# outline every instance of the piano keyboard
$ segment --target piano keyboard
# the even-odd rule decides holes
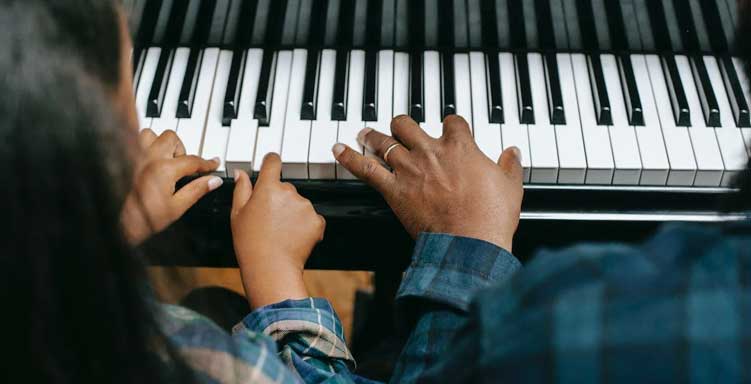
[[[583,1],[555,0],[534,2],[537,19],[536,46],[529,44],[529,31],[517,22],[509,22],[507,34],[486,31],[487,21],[481,20],[479,36],[524,34],[524,49],[440,49],[397,47],[393,49],[326,47],[327,24],[315,20],[331,20],[334,8],[356,15],[363,10],[346,1],[314,2],[306,8],[306,1],[216,1],[212,12],[208,1],[156,6],[149,1],[143,6],[161,10],[153,23],[164,31],[161,45],[140,47],[134,51],[136,100],[142,129],[149,128],[158,133],[174,129],[190,154],[223,159],[217,174],[230,177],[235,169],[256,172],[265,153],[281,154],[284,179],[348,180],[353,176],[337,165],[330,149],[337,141],[362,150],[356,140],[357,131],[367,126],[388,134],[392,116],[409,113],[430,136],[439,137],[444,116],[457,113],[469,122],[477,145],[490,159],[497,159],[504,147],[519,146],[527,184],[704,187],[726,187],[746,165],[751,153],[751,125],[748,102],[749,82],[740,60],[723,53],[701,52],[701,44],[720,44],[680,32],[685,24],[697,20],[689,12],[703,12],[703,16],[730,17],[725,0],[700,5],[697,0],[685,1],[689,11],[644,5],[649,14],[640,16],[637,7],[621,16],[620,29],[601,25],[602,15],[625,10],[602,0]],[[307,29],[308,47],[256,46],[252,43],[259,27],[273,32],[277,40],[296,35],[291,25]],[[210,45],[206,32],[233,14],[241,20],[251,20],[222,44]],[[628,48],[635,32],[642,45],[651,44],[656,52],[635,53]],[[340,16],[339,23],[353,23],[353,36],[338,34],[334,39],[356,39],[358,26],[367,30],[370,22],[358,23]],[[533,2],[508,2],[507,13],[525,15]],[[270,7],[267,25],[258,27],[256,7]],[[676,43],[670,38],[681,34],[684,52],[673,53]],[[649,39],[639,36],[640,27],[651,20]],[[195,18],[174,16],[178,13],[190,14],[190,7],[200,10]],[[186,31],[193,31],[191,43],[181,47]],[[467,36],[472,39],[473,24],[466,22]],[[290,17],[299,9],[298,22],[289,22]],[[676,19],[665,17],[664,12],[676,12]],[[426,4],[420,2],[425,8],[413,12],[430,13]],[[433,18],[442,18],[440,6]],[[718,29],[706,33],[733,33]],[[660,15],[670,22],[659,25]]]

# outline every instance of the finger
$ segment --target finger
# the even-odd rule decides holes
[[[325,238],[324,237],[326,226],[327,224],[325,219],[323,216],[319,214],[318,216],[321,222],[322,222],[321,227],[321,236],[319,241],[321,241]]]
[[[409,156],[409,150],[392,137],[381,133],[370,128],[365,128],[358,133],[358,141],[364,146],[371,151],[378,157],[384,159],[393,168],[400,168],[410,161]],[[388,151],[388,159],[385,158]]]
[[[177,144],[175,148],[173,153],[173,157],[177,157],[186,155],[186,149],[183,142],[178,137]]]
[[[186,211],[196,203],[204,196],[208,193],[220,187],[223,183],[222,178],[215,176],[203,176],[192,181],[184,186],[173,195],[172,202],[172,210],[176,217],[182,216]]]
[[[383,194],[389,194],[395,179],[394,175],[383,167],[374,158],[367,158],[343,144],[336,144],[332,150],[336,159],[345,169]]]
[[[394,137],[408,149],[411,149],[427,145],[434,140],[410,117],[406,115],[400,115],[391,120],[391,131]]]
[[[234,173],[235,187],[233,194],[233,200],[232,204],[231,217],[235,217],[242,209],[246,205],[252,194],[252,184],[247,173],[236,169]]]
[[[216,170],[220,164],[220,160],[217,158],[206,160],[199,157],[191,155],[192,156],[183,156],[167,160],[167,163],[174,178],[178,179],[198,173],[207,173]]]
[[[257,183],[275,182],[279,182],[281,177],[281,172],[282,166],[281,159],[279,155],[275,153],[268,153],[264,157],[258,178]]]
[[[150,149],[155,155],[162,157],[171,158],[176,156],[176,153],[179,153],[181,147],[184,154],[185,150],[183,144],[175,132],[171,130],[167,130],[157,138]]]
[[[512,146],[503,151],[497,162],[500,167],[511,177],[521,183],[523,176],[523,169],[521,163],[522,158],[521,151],[516,147]]]
[[[139,134],[138,139],[140,147],[143,149],[149,148],[157,138],[156,134],[155,134],[151,129],[147,128],[142,130]]]
[[[443,137],[448,139],[459,140],[463,140],[471,138],[471,133],[470,128],[468,124],[461,116],[457,115],[449,115],[444,118],[443,125]]]

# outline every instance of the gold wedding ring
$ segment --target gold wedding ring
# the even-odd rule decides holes
[[[384,161],[388,164],[388,157],[391,151],[397,147],[402,145],[399,143],[393,143],[388,147],[384,153],[383,157]]]

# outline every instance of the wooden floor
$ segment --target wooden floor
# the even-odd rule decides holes
[[[178,302],[193,289],[205,287],[224,287],[244,296],[239,270],[235,268],[203,268],[149,267],[148,272],[153,286],[160,300],[173,304]],[[359,290],[366,291],[372,291],[372,273],[368,272],[336,271],[318,271],[312,270],[305,272],[304,279],[309,292],[314,297],[324,297],[330,301],[342,321],[348,343],[351,339],[355,293]]]

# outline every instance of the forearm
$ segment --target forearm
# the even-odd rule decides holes
[[[399,361],[392,382],[407,382],[417,378],[443,355],[460,329],[466,326],[466,319],[472,297],[481,289],[507,281],[521,266],[517,259],[507,251],[492,244],[479,240],[448,235],[422,233],[417,240],[412,263],[406,273],[397,296],[397,308],[400,325],[410,334]]]

